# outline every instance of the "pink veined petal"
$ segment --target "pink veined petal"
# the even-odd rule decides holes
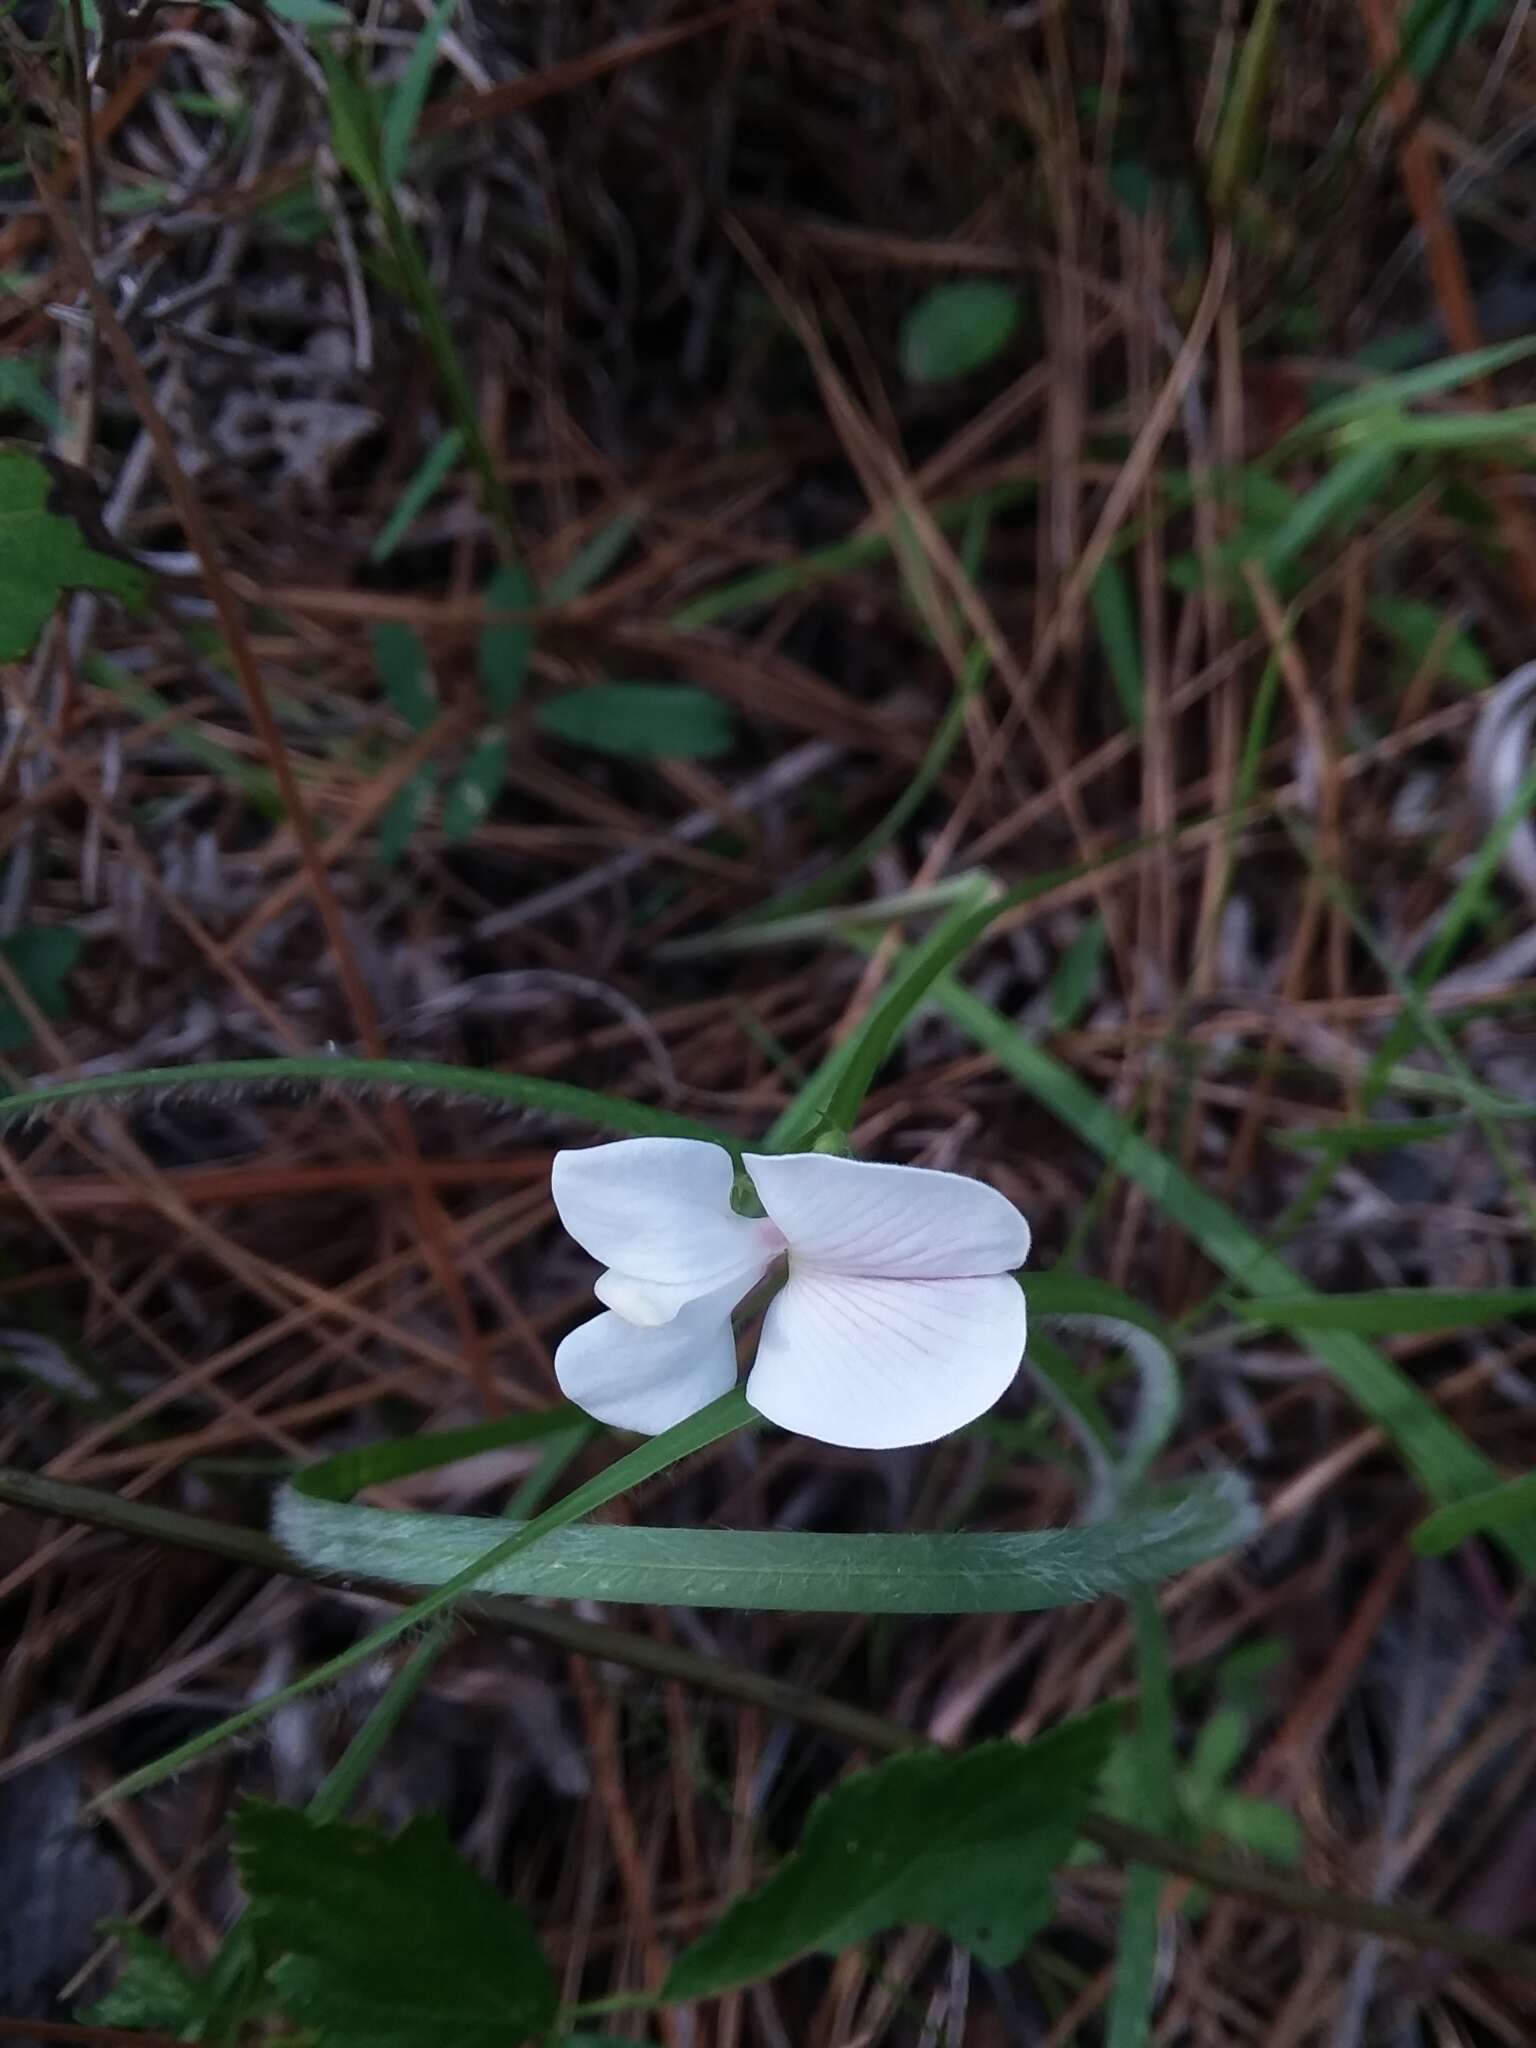
[[[639,1329],[612,1311],[603,1312],[571,1332],[558,1346],[554,1361],[557,1380],[565,1396],[602,1423],[641,1434],[656,1435],[728,1392],[737,1379],[736,1349],[728,1308],[711,1299],[692,1304],[667,1325]]]
[[[788,1241],[792,1264],[844,1275],[925,1279],[1005,1274],[1025,1262],[1030,1244],[1029,1226],[1015,1206],[996,1189],[967,1177],[931,1169],[853,1160],[826,1154],[804,1153],[772,1157],[747,1154],[746,1163],[765,1211]]]
[[[729,1206],[734,1172],[729,1153],[705,1141],[659,1137],[634,1139],[556,1154],[551,1191],[565,1229],[599,1262],[612,1269],[625,1318],[648,1325],[670,1321],[682,1306],[741,1277],[743,1290],[782,1245],[778,1232],[762,1220],[739,1217]]]
[[[770,1422],[818,1440],[850,1448],[882,1449],[926,1443],[951,1433],[990,1408],[1012,1382],[1023,1355],[1027,1321],[1023,1291],[1008,1275],[923,1281],[847,1277],[792,1264],[789,1281],[768,1308],[755,1364],[745,1385],[748,1399]]]

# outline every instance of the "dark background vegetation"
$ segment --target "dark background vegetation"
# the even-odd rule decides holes
[[[1443,961],[1434,950],[1450,895],[1524,774],[1536,553],[1527,436],[1410,452],[1336,481],[1349,450],[1285,438],[1324,397],[1536,325],[1536,41],[1527,6],[1309,0],[1282,7],[1251,109],[1232,113],[1253,10],[1212,0],[1010,5],[461,3],[443,36],[397,200],[545,606],[513,703],[499,702],[481,638],[498,547],[466,454],[422,503],[411,481],[456,423],[421,310],[333,126],[322,30],[250,8],[102,6],[97,27],[37,4],[3,20],[0,425],[93,473],[105,526],[158,571],[142,616],[78,597],[6,684],[0,962],[6,1079],[341,1047],[511,1068],[697,1111],[751,1135],[874,997],[892,954],[829,943],[670,953],[846,855],[906,791],[959,687],[975,686],[935,786],[835,891],[851,903],[981,868],[1042,891],[1004,916],[965,966],[970,985],[1323,1290],[1532,1282],[1530,1126],[1468,1117],[1469,1087],[1530,1106],[1535,842],[1516,832]],[[530,1114],[244,1095],[131,1106],[16,1133],[0,1185],[0,1461],[250,1525],[288,1460],[552,1400],[551,1346],[588,1305],[588,1268],[553,1222],[547,1164],[572,1128]],[[1250,1551],[1167,1592],[1190,1828],[1241,1852],[1298,1858],[1309,1879],[1521,1934],[1536,1904],[1530,1596],[1492,1550],[1419,1561],[1406,1545],[1424,1496],[1302,1338],[1237,1326],[1184,1219],[1089,1148],[950,1020],[923,1017],[879,1078],[857,1138],[870,1155],[984,1173],[1030,1215],[1041,1264],[1070,1263],[1191,1324],[1172,1476],[1225,1459],[1254,1475],[1268,1524]],[[130,1914],[192,1967],[208,1962],[236,1898],[222,1827],[237,1791],[307,1796],[384,1677],[287,1709],[261,1740],[80,1828],[88,1793],[352,1638],[366,1603],[11,1511],[0,1517],[0,1921],[0,2011],[66,2019],[117,1967],[103,1917]],[[368,1784],[378,1818],[442,1807],[469,1857],[531,1906],[573,1994],[638,1984],[774,1857],[846,1749],[700,1691],[473,1631],[445,1659]],[[1532,2038],[1531,1987],[1220,1897],[1167,1914],[1154,2039],[1195,2044],[1509,2043]],[[1126,1613],[1110,1602],[1045,1617],[901,1623],[643,1611],[633,1625],[954,1739],[1038,1728],[1135,1683]],[[971,1966],[921,1931],[790,1975],[646,2037],[727,2047],[1099,2041],[1120,1880],[1103,1862],[1068,1873],[1051,1938],[1008,1973]],[[1022,1381],[991,1426],[933,1450],[868,1458],[777,1438],[722,1450],[639,1504],[658,1519],[834,1529],[1061,1524],[1077,1500],[1064,1447]],[[1498,1326],[1384,1339],[1398,1364],[1505,1471],[1536,1451],[1528,1331]],[[122,325],[243,613],[312,848],[218,631],[206,566],[33,171],[60,195]],[[694,686],[718,707],[691,757],[562,722],[549,708],[609,681]],[[999,337],[973,366],[921,357],[913,319],[958,281],[988,282]],[[413,0],[364,8],[350,76],[398,88],[431,14]],[[418,1505],[491,1506],[528,1461],[512,1454],[416,1488]],[[1536,397],[1520,364],[1427,402],[1455,419]],[[1428,1114],[1425,1135],[1298,1151],[1293,1134]]]

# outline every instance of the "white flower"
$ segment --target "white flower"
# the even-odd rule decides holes
[[[557,1154],[551,1180],[556,1207],[570,1235],[606,1267],[594,1290],[609,1310],[578,1328],[559,1347],[554,1365],[563,1393],[597,1419],[638,1433],[657,1434],[716,1399],[736,1383],[736,1353],[730,1313],[781,1258],[788,1276],[769,1306],[745,1394],[758,1412],[784,1428],[840,1446],[875,1449],[925,1443],[959,1428],[993,1405],[1012,1381],[1024,1352],[1025,1298],[1012,1273],[1026,1258],[1031,1234],[1021,1213],[994,1188],[950,1173],[811,1153],[745,1157],[765,1217],[749,1218],[732,1209],[733,1162],[723,1148],[690,1139],[642,1138]]]

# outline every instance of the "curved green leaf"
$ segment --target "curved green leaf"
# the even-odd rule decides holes
[[[1122,1515],[1086,1526],[1046,1531],[920,1535],[845,1535],[592,1525],[566,1528],[475,1577],[477,1591],[529,1596],[740,1609],[892,1614],[1030,1612],[1091,1600],[1159,1582],[1235,1547],[1254,1532],[1257,1518],[1249,1490],[1235,1474],[1218,1474],[1154,1494]],[[518,1527],[500,1519],[394,1512],[318,1499],[290,1484],[277,1494],[273,1532],[297,1558],[326,1570],[419,1586],[438,1586],[460,1575]]]

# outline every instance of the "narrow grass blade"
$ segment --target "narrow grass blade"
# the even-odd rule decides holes
[[[700,1121],[558,1082],[502,1072],[419,1061],[318,1055],[199,1063],[93,1076],[79,1080],[41,1084],[22,1093],[0,1098],[0,1127],[101,1099],[114,1100],[142,1095],[150,1099],[233,1099],[245,1094],[337,1086],[357,1091],[485,1101],[581,1120],[598,1128],[640,1135],[667,1135],[697,1138],[720,1144],[739,1158],[739,1141]]]
[[[1471,1289],[1393,1288],[1338,1295],[1311,1293],[1285,1297],[1262,1296],[1234,1303],[1235,1310],[1245,1321],[1267,1327],[1308,1331],[1336,1330],[1365,1335],[1406,1334],[1471,1329],[1536,1314],[1536,1288]]]
[[[1310,1297],[1312,1290],[1255,1236],[1227,1206],[1209,1194],[1049,1053],[1034,1045],[992,1007],[950,980],[933,987],[930,999],[1056,1117],[1147,1193],[1238,1286],[1278,1298]],[[1386,1434],[1434,1502],[1444,1504],[1486,1490],[1499,1476],[1492,1465],[1385,1355],[1351,1331],[1319,1330],[1310,1333],[1312,1346],[1342,1388]],[[1504,1544],[1525,1570],[1536,1575],[1536,1532],[1503,1531]]]
[[[413,138],[424,107],[438,55],[439,46],[460,0],[442,0],[417,38],[406,71],[390,96],[380,133],[380,159],[384,177],[391,187],[398,184],[403,174]]]
[[[500,1541],[486,1544],[487,1533],[506,1524],[474,1525],[476,1547],[459,1568],[441,1577],[431,1592],[297,1680],[185,1742],[169,1754],[133,1772],[96,1797],[93,1806],[132,1796],[176,1774],[190,1763],[259,1724],[284,1704],[338,1679],[425,1622],[445,1613],[462,1595],[488,1589],[488,1578],[514,1559],[685,1458],[758,1420],[740,1392],[735,1390],[632,1451],[531,1520],[516,1527]],[[346,1508],[334,1512],[363,1515],[367,1510]],[[323,1503],[304,1503],[324,1513]]]
[[[1425,1519],[1413,1532],[1412,1545],[1422,1555],[1439,1556],[1453,1549],[1473,1535],[1505,1531],[1536,1525],[1536,1474],[1526,1474],[1440,1510]]]
[[[462,431],[453,426],[438,438],[406,485],[388,519],[369,550],[369,561],[375,565],[383,564],[396,552],[404,538],[448,476],[464,451],[465,443]]]

